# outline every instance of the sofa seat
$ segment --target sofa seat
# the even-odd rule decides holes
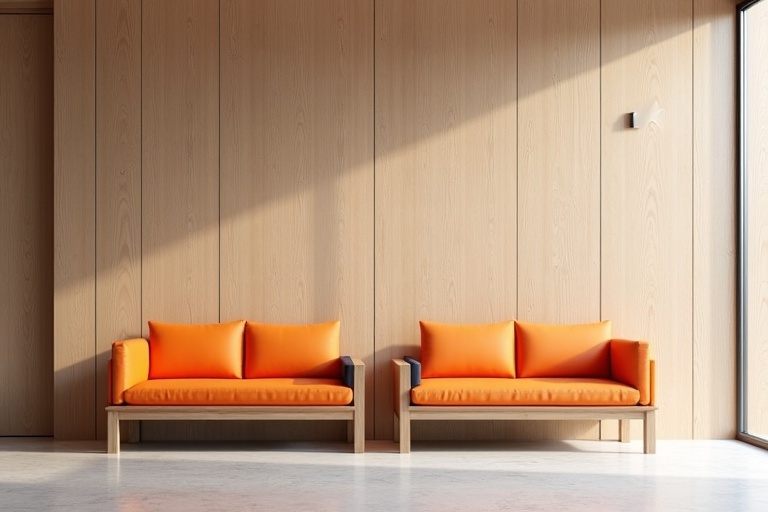
[[[421,380],[421,384],[411,389],[411,402],[415,405],[449,406],[453,405],[492,406],[526,406],[541,405],[564,406],[629,406],[636,405],[640,397],[638,389],[610,380],[593,378],[524,378],[520,379],[498,378],[431,378]]]
[[[305,405],[330,406],[351,404],[353,400],[353,390],[343,384],[340,379],[314,378],[229,379],[213,379],[198,378],[194,379],[154,379],[141,382],[124,391],[124,400],[127,405],[271,405]]]

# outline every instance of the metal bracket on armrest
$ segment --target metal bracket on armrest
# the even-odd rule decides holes
[[[412,388],[420,385],[421,381],[421,363],[417,360],[413,358],[405,355],[402,359],[410,365],[411,373],[411,386]]]
[[[342,364],[342,378],[343,384],[347,387],[354,389],[354,363],[353,359],[349,356],[342,356],[340,357]]]

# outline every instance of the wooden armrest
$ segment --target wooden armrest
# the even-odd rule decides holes
[[[392,359],[393,369],[394,398],[393,403],[394,411],[400,415],[400,412],[410,405],[411,375],[411,365],[402,359]]]

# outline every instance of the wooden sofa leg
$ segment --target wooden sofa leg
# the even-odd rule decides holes
[[[652,454],[656,453],[656,444],[655,421],[655,410],[645,412],[644,422],[644,454]]]
[[[107,452],[110,454],[119,454],[120,448],[120,434],[119,413],[110,411],[108,413],[108,441]]]
[[[410,416],[406,408],[400,411],[400,414],[398,418],[399,428],[399,443],[400,453],[410,453],[411,449],[411,433]]]
[[[354,453],[365,453],[365,429],[364,412],[355,411],[354,428]]]
[[[628,443],[630,440],[630,420],[626,419],[619,419],[619,441],[623,443]]]
[[[361,360],[355,359],[354,386],[354,414],[353,421],[354,453],[364,453],[365,449],[366,434],[365,427],[365,367]]]

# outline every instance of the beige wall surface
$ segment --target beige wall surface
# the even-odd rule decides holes
[[[56,1],[56,199],[55,430],[58,437],[103,437],[104,365],[113,339],[145,334],[148,318],[199,323],[245,317],[270,322],[310,322],[342,318],[342,350],[367,361],[367,436],[384,440],[392,435],[390,358],[418,352],[418,320],[486,322],[516,318],[545,322],[613,321],[616,335],[650,340],[659,365],[660,438],[717,438],[733,436],[735,397],[729,384],[712,390],[712,380],[735,382],[735,274],[734,201],[715,194],[735,190],[734,138],[715,134],[735,132],[734,56],[735,7],[732,0],[475,1],[463,0],[207,1],[170,3],[124,0],[95,8],[93,0]],[[415,438],[612,437],[589,423],[419,426]],[[316,431],[236,425],[227,430],[190,425],[144,432],[150,437],[341,437],[344,430],[330,424]],[[632,110],[654,116],[636,130],[626,124]]]
[[[657,0],[626,2],[622,0],[605,0],[603,4],[602,29],[602,223],[601,296],[603,317],[613,321],[615,336],[631,339],[646,339],[652,342],[652,354],[657,360],[657,381],[658,429],[662,436],[689,438],[692,434],[692,217],[692,4],[690,0]],[[637,112],[639,127],[634,129],[625,126],[628,112]],[[642,25],[643,31],[630,29]]]
[[[141,332],[141,215],[141,71],[141,0],[121,0],[100,3],[96,13],[96,90],[96,125],[102,128],[96,131],[96,218],[96,309],[96,404],[104,404],[107,400],[107,362],[111,356],[111,345],[113,341],[133,336]],[[96,430],[98,439],[106,436],[106,411],[97,406]]]
[[[392,438],[392,391],[391,358],[419,354],[419,319],[461,323],[502,321],[515,316],[516,264],[516,15],[514,4],[501,0],[479,2],[444,0],[422,1],[398,0],[377,3],[376,18],[376,320],[375,343],[376,438]],[[415,436],[487,435],[495,427],[483,424],[484,434],[477,433],[478,425],[467,422],[448,425],[415,425]]]
[[[373,190],[373,1],[335,0],[322,2],[234,0],[221,2],[221,280],[221,320],[244,318],[277,323],[308,323],[339,319],[341,323],[341,353],[361,357],[368,366],[366,403],[373,403]],[[344,424],[336,421],[322,427],[295,422],[250,422],[239,429],[262,438],[343,435]],[[373,437],[373,407],[367,407],[367,436]]]
[[[519,4],[518,65],[518,242],[517,291],[518,299],[517,318],[529,322],[574,323],[600,320],[600,48],[600,0],[559,0],[553,1],[521,0]],[[599,437],[598,422],[562,422],[558,434],[563,437]],[[536,432],[552,428],[552,422],[530,422],[529,431]]]
[[[693,27],[694,90],[693,97],[693,224],[693,435],[694,439],[733,438],[736,433],[736,339],[737,335],[736,308],[737,285],[735,275],[736,264],[737,174],[737,119],[734,99],[736,95],[736,21],[734,15],[739,0],[694,0]]]
[[[52,16],[0,15],[0,61],[4,67],[0,77],[0,236],[0,357],[0,436],[37,435],[51,435],[53,431],[52,393],[53,335],[52,329],[53,301],[52,243],[53,211],[53,22]]]
[[[97,414],[103,407],[95,401],[96,389],[96,292],[95,255],[96,235],[95,198],[96,192],[95,151],[96,147],[95,98],[95,0],[68,0],[56,3],[54,15],[54,312],[53,320],[54,342],[54,436],[65,439],[93,439],[96,435]]]

